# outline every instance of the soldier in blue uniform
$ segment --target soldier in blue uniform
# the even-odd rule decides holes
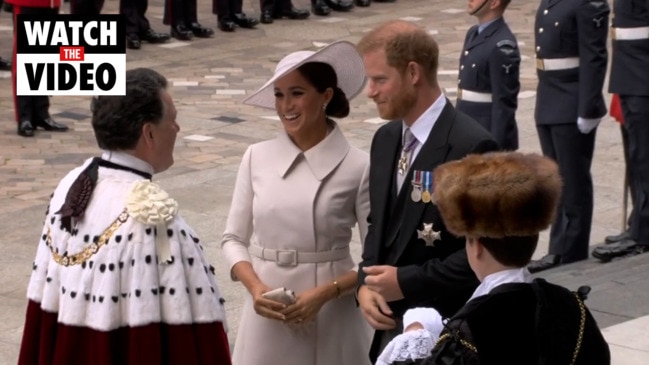
[[[593,210],[593,184],[590,170],[594,151],[596,128],[607,111],[602,91],[607,65],[607,48],[608,20],[610,9],[606,0],[541,0],[536,16],[534,33],[536,48],[538,85],[535,112],[535,119],[543,155],[557,160],[564,183],[561,199],[550,234],[549,253],[540,260],[534,261],[527,267],[532,273],[587,258]]]
[[[480,23],[470,28],[466,36],[460,60],[458,86],[457,109],[467,114],[491,132],[502,150],[516,150],[518,146],[518,130],[515,116],[517,108],[517,98],[520,87],[519,72],[521,58],[515,37],[502,17],[511,0],[469,0],[468,13],[477,18]]]
[[[649,0],[615,0],[611,34],[612,42],[612,63],[609,88],[609,92],[619,94],[624,123],[623,128],[626,136],[627,168],[633,205],[629,234],[618,243],[596,248],[593,252],[593,256],[603,261],[608,261],[616,257],[639,254],[649,251],[649,70]]]

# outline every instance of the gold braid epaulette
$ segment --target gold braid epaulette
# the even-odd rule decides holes
[[[475,353],[478,353],[477,348],[472,344],[468,341],[459,337],[460,333],[457,330],[456,335],[459,339],[460,343],[465,347]],[[436,346],[440,343],[451,338],[451,335],[447,332],[439,337],[435,345]]]
[[[52,245],[52,240],[49,227],[48,227],[46,239],[46,243],[50,250],[54,261],[59,264],[65,266],[77,265],[87,261],[91,257],[98,252],[100,248],[107,244],[115,232],[122,224],[128,220],[129,215],[126,209],[124,209],[117,218],[99,237],[97,241],[84,248],[81,252],[71,255],[66,254],[62,255],[56,252]]]

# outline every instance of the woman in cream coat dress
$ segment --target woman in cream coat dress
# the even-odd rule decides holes
[[[347,96],[352,97],[361,91],[365,83],[362,61],[351,42],[336,42],[317,52],[304,51],[292,53],[279,62],[273,79],[245,101],[249,104],[276,109],[285,128],[277,138],[250,146],[244,154],[239,170],[222,245],[224,254],[230,266],[233,280],[241,280],[251,294],[245,301],[233,356],[233,365],[279,364],[284,365],[346,365],[369,364],[367,354],[371,338],[371,331],[356,306],[353,294],[357,270],[349,251],[353,227],[358,224],[362,242],[366,232],[369,209],[368,180],[369,158],[366,153],[349,145],[339,126],[326,116],[344,117],[350,112]],[[281,287],[294,290],[298,301],[291,306],[261,297],[263,293]]]

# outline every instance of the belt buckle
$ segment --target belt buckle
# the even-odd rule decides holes
[[[276,250],[275,261],[278,266],[297,266],[298,262],[297,261],[297,250],[283,250],[280,249]]]
[[[458,100],[462,100],[462,88],[459,88],[458,86],[457,91],[457,98]]]
[[[545,70],[544,64],[544,60],[539,58],[537,58],[536,61],[536,65],[537,69],[541,70]]]

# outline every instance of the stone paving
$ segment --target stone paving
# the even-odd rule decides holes
[[[173,40],[165,45],[144,44],[141,50],[128,50],[127,68],[152,67],[169,78],[181,128],[176,145],[175,166],[155,178],[180,204],[182,213],[203,239],[209,259],[216,264],[221,287],[227,299],[231,340],[235,338],[240,307],[246,295],[242,285],[230,282],[220,254],[219,241],[225,223],[235,176],[241,156],[248,145],[274,136],[281,126],[273,112],[242,105],[240,100],[264,83],[271,74],[277,61],[290,51],[314,49],[340,38],[355,42],[369,29],[381,22],[397,18],[413,21],[427,28],[440,44],[440,83],[451,100],[455,100],[456,68],[465,33],[475,20],[465,14],[465,1],[431,0],[400,0],[393,4],[378,3],[346,13],[333,12],[329,17],[312,17],[306,20],[280,20],[271,25],[259,25],[255,30],[239,29],[233,33],[216,32],[214,38],[182,42]],[[0,71],[0,226],[0,245],[4,253],[0,258],[0,364],[15,363],[21,337],[25,303],[25,291],[47,200],[57,182],[70,169],[98,152],[90,126],[89,97],[52,97],[50,111],[55,119],[72,127],[68,133],[37,132],[36,138],[26,139],[16,135],[9,73]],[[649,315],[647,282],[649,257],[636,258],[602,265],[591,260],[555,270],[546,276],[571,288],[589,282],[594,288],[593,298],[588,302],[603,328]],[[623,160],[618,127],[606,117],[599,129],[593,171],[595,183],[596,204],[591,243],[601,242],[605,235],[618,232],[621,224]],[[533,24],[537,1],[514,1],[505,17],[517,36],[523,57],[518,117],[522,152],[540,152],[533,120],[536,81],[533,46]],[[351,143],[368,151],[373,133],[381,125],[372,102],[363,95],[353,100],[351,115],[339,122]],[[10,14],[0,13],[0,56],[9,58],[12,42]],[[150,0],[147,16],[157,31],[169,30],[162,23],[163,4],[162,0]],[[216,17],[211,14],[211,3],[201,0],[199,4],[199,19],[203,25],[216,28]],[[245,1],[243,10],[250,15],[259,14],[257,1]],[[118,0],[108,0],[104,13],[116,13]],[[535,256],[539,257],[547,251],[547,232]],[[628,348],[649,354],[649,344],[639,344]],[[624,327],[611,328],[612,333],[627,333]],[[356,238],[353,251],[357,257],[361,249]],[[296,5],[307,7],[308,0],[296,0]],[[615,364],[640,363],[619,360]],[[630,356],[644,356],[632,351]],[[68,11],[68,3],[61,10]]]

